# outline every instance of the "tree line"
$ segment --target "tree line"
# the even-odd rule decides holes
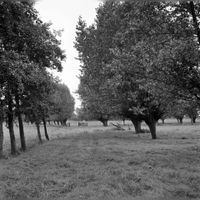
[[[46,139],[49,140],[46,124],[46,120],[53,120],[62,121],[62,124],[65,124],[68,118],[72,115],[74,107],[74,100],[67,86],[63,84],[49,72],[52,70],[62,71],[62,62],[66,57],[64,52],[60,47],[61,42],[57,37],[58,33],[51,30],[51,24],[42,22],[37,11],[34,7],[34,1],[13,1],[1,0],[0,3],[0,156],[3,157],[3,123],[6,121],[9,131],[11,147],[11,154],[17,154],[18,150],[16,144],[14,129],[14,120],[17,119],[19,128],[21,147],[22,152],[26,150],[26,144],[23,121],[25,120],[36,124],[39,141],[42,142],[42,139],[40,131],[40,124],[43,122]]]
[[[103,3],[98,7],[95,21],[92,25],[88,26],[84,20],[80,17],[76,28],[76,36],[75,47],[79,53],[78,57],[81,62],[81,68],[80,83],[78,92],[82,100],[82,105],[81,112],[87,114],[100,121],[106,126],[109,119],[114,116],[120,116],[131,120],[135,128],[136,133],[141,132],[141,122],[144,121],[148,126],[151,133],[152,139],[156,139],[156,124],[159,119],[163,119],[167,116],[172,115],[182,120],[177,113],[184,107],[184,112],[190,113],[196,119],[199,107],[200,93],[199,47],[200,43],[200,31],[199,27],[200,11],[200,5],[199,1],[149,1],[145,0],[141,1],[137,0],[131,1],[116,1],[110,0]]]

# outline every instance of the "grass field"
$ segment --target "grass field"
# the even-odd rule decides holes
[[[77,127],[76,124],[69,128],[49,127],[49,133],[52,141],[39,145],[36,141],[36,133],[32,126],[26,126],[26,134],[29,148],[27,152],[15,157],[9,157],[9,159],[0,161],[0,200],[107,200],[181,200],[200,199],[200,124],[194,125],[187,123],[180,125],[167,120],[167,124],[158,126],[158,139],[152,141],[149,133],[137,135],[133,134],[133,130],[128,130],[129,126],[125,126],[126,131],[114,131],[113,127],[103,128],[97,123],[91,122],[89,127]],[[9,150],[8,136],[6,132],[5,148]]]

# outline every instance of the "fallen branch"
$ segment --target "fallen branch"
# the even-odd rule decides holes
[[[120,130],[124,131],[125,129],[121,127],[121,126],[118,122],[117,124],[111,123],[116,129],[116,130]]]

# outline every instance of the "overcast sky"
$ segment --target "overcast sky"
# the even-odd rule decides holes
[[[73,46],[74,46],[75,36],[75,29],[79,16],[82,16],[85,21],[89,24],[93,23],[95,18],[96,12],[95,8],[97,8],[99,4],[99,0],[71,0],[73,1],[65,0],[41,0],[36,3],[35,7],[39,11],[41,19],[46,22],[52,21],[53,25],[51,26],[55,29],[64,29],[61,39],[62,43],[62,49],[66,50],[67,59],[63,64],[63,68],[64,68],[62,73],[57,74],[68,87],[69,87],[72,94],[76,99],[76,107],[80,105],[80,101],[77,100],[77,95],[73,94],[78,89],[79,80],[77,77],[79,74],[79,69],[80,63],[75,58],[78,54],[76,50]]]

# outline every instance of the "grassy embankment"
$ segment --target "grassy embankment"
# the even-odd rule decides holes
[[[200,199],[200,125],[181,125],[172,124],[170,125],[158,126],[158,140],[152,141],[149,134],[134,135],[131,131],[114,131],[108,128],[101,130],[101,126],[94,126],[82,129],[73,127],[66,129],[51,126],[50,133],[51,138],[57,138],[40,145],[35,145],[26,152],[16,157],[0,161],[0,200],[81,200],[181,200]],[[33,133],[28,134],[34,137]],[[28,141],[33,141],[33,138]]]

